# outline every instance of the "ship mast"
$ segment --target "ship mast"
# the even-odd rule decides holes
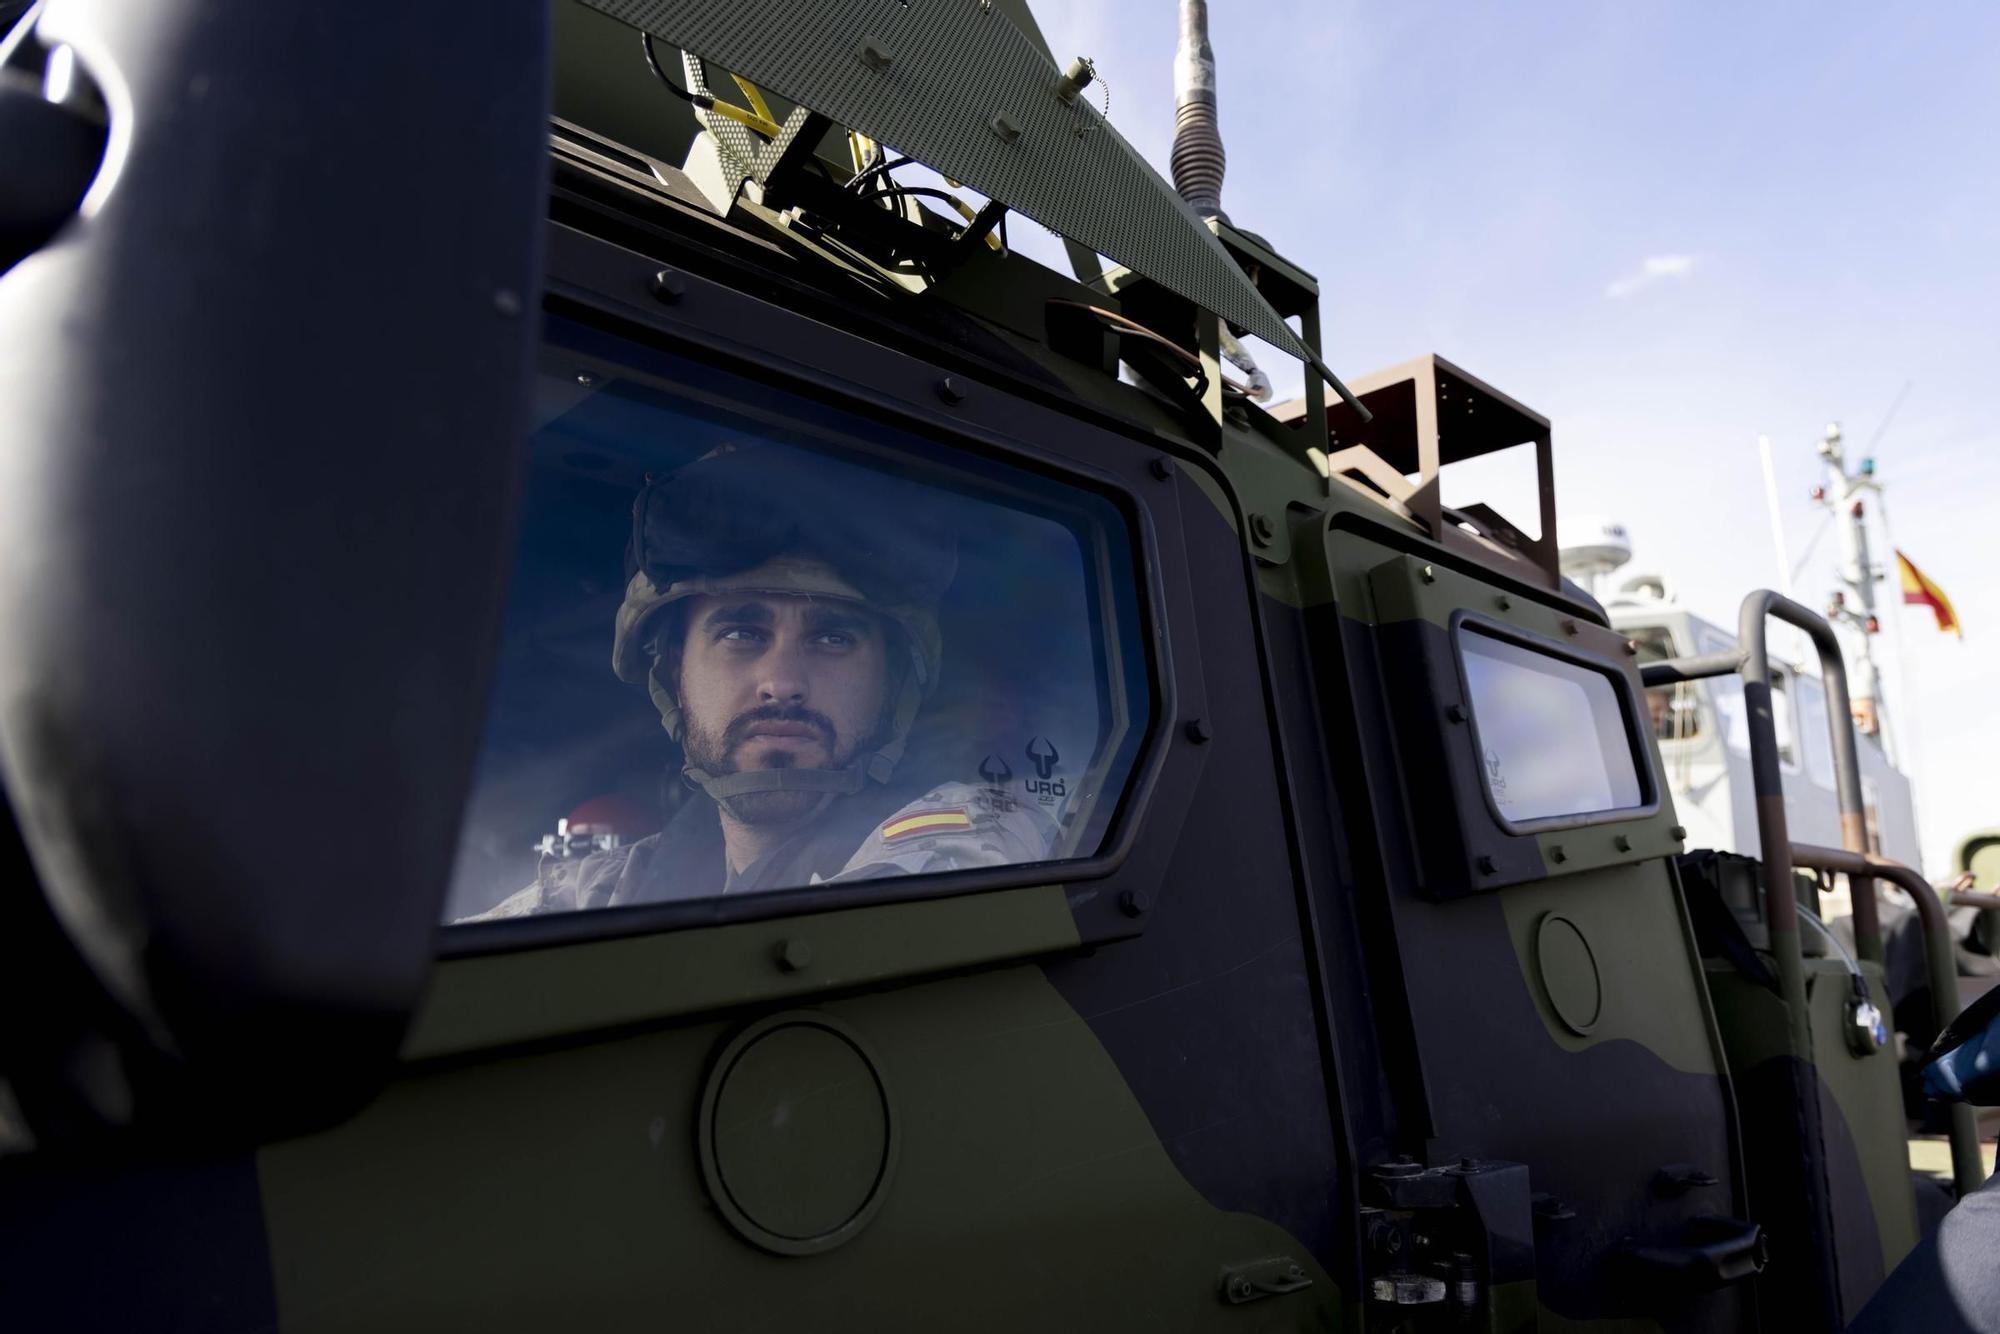
[[[1826,484],[1813,488],[1812,499],[1830,509],[1840,540],[1839,586],[1831,595],[1827,613],[1829,621],[1848,630],[1850,640],[1859,645],[1853,657],[1852,703],[1855,725],[1865,734],[1883,737],[1886,746],[1885,717],[1873,647],[1881,626],[1876,609],[1875,586],[1884,576],[1884,570],[1872,561],[1866,524],[1864,494],[1882,490],[1873,457],[1864,457],[1849,471],[1841,428],[1838,422],[1829,424],[1817,448],[1826,468]]]

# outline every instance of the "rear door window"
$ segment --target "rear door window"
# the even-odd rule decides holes
[[[1458,648],[1469,693],[1486,789],[1500,818],[1512,824],[1638,807],[1645,800],[1632,734],[1614,682],[1607,672],[1465,626],[1457,631]]]

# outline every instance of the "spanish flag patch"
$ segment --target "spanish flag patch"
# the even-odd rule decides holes
[[[973,821],[963,807],[924,810],[897,817],[881,827],[881,836],[886,842],[917,835],[972,828]]]

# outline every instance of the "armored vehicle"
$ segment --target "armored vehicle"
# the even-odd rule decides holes
[[[1175,189],[1142,162],[1093,104],[1089,62],[1056,60],[1013,0],[530,0],[295,9],[177,0],[47,0],[9,32],[1,132],[12,189],[0,286],[0,747],[6,795],[0,1306],[8,1329],[1834,1329],[1918,1236],[1869,919],[1850,962],[1802,933],[1794,863],[1868,875],[1850,732],[1831,727],[1848,850],[1790,845],[1771,747],[1764,614],[1811,615],[1754,594],[1739,654],[1651,664],[1558,569],[1549,421],[1436,355],[1342,386],[1323,365],[1316,278],[1226,217],[1201,5],[1186,6]],[[1640,693],[1646,681],[1741,671],[1756,750],[1762,862],[1688,861]],[[1442,466],[1524,444],[1542,477],[1536,536],[1488,508],[1441,505]],[[1305,364],[1307,396],[1285,421],[1259,406],[1255,355]],[[1074,247],[1074,278],[1013,251],[1009,229],[1052,228]]]

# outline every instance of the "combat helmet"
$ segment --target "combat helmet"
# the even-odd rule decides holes
[[[725,809],[738,796],[780,790],[820,792],[826,802],[890,780],[924,700],[935,690],[943,657],[937,606],[957,571],[956,538],[935,516],[937,493],[897,477],[796,447],[758,442],[723,445],[671,474],[649,481],[634,500],[624,597],[615,619],[612,665],[620,680],[645,685],[669,736],[684,746],[685,718],[668,656],[657,647],[663,620],[675,604],[701,594],[760,593],[851,602],[879,616],[892,631],[887,723],[848,764],[838,769],[759,769],[714,776],[689,763],[683,775]]]

